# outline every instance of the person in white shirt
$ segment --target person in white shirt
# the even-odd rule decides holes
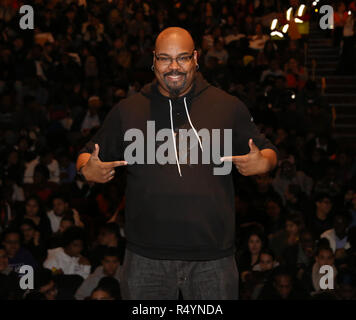
[[[233,26],[233,27],[231,32],[225,36],[224,41],[225,41],[225,45],[229,45],[231,42],[241,40],[239,39],[244,38],[247,36],[244,34],[240,33],[237,26]]]
[[[336,254],[337,258],[341,252],[350,248],[350,245],[348,241],[347,236],[348,227],[350,223],[350,217],[342,214],[337,214],[334,218],[334,228],[327,230],[321,234],[320,238],[326,238],[329,242],[330,247],[335,255]]]
[[[55,194],[52,199],[53,209],[47,212],[47,215],[50,221],[51,227],[53,233],[57,233],[59,231],[62,219],[65,215],[73,218],[75,226],[84,227],[84,225],[80,218],[79,212],[75,209],[69,207],[69,202],[65,195],[61,194]]]
[[[249,36],[249,47],[252,49],[260,51],[264,49],[265,42],[271,38],[268,35],[264,34],[263,33],[263,29],[261,24],[259,22],[257,25],[256,23],[255,35]]]
[[[41,151],[39,156],[34,159],[26,164],[26,168],[24,174],[24,178],[23,182],[26,183],[31,184],[35,181],[33,179],[35,167],[40,163],[47,166],[48,169],[50,174],[49,181],[57,183],[61,182],[60,181],[60,173],[58,161],[53,157],[53,154],[51,150],[47,149]]]
[[[101,121],[98,112],[102,105],[102,102],[98,96],[93,96],[88,99],[88,110],[85,115],[81,124],[81,132],[85,135],[87,135],[93,128],[97,128],[101,125]]]
[[[84,236],[83,229],[79,227],[71,227],[64,232],[63,237],[63,247],[58,247],[53,249],[49,249],[47,258],[43,264],[44,267],[51,270],[54,274],[75,275],[79,275],[85,279],[89,276],[91,267],[90,262],[80,253],[83,251],[85,238]]]
[[[64,195],[56,194],[58,195],[53,196],[52,201],[53,209],[47,212],[47,215],[50,221],[51,225],[52,232],[55,233],[59,230],[61,220],[64,215],[68,210],[69,209],[69,205],[67,200]]]

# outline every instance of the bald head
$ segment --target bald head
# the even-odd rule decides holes
[[[189,48],[191,52],[194,48],[194,42],[189,32],[186,30],[182,28],[176,27],[170,27],[165,29],[157,36],[155,44],[155,51],[156,51],[162,47],[168,46],[177,45]]]
[[[169,27],[162,31],[158,36],[155,43],[155,48],[153,56],[153,63],[155,75],[159,84],[158,89],[162,94],[173,98],[184,95],[191,89],[192,85],[198,65],[197,60],[197,54],[192,37],[187,30],[177,27]]]

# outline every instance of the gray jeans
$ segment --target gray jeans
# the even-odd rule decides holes
[[[121,272],[121,293],[124,300],[177,300],[180,289],[184,300],[238,300],[238,272],[234,256],[231,256],[216,260],[204,261],[157,260],[144,257],[136,254],[126,249],[125,259]]]

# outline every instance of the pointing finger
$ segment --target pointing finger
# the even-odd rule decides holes
[[[121,166],[124,166],[128,164],[128,162],[126,161],[114,161],[110,162],[103,162],[102,165],[104,168],[113,168]]]
[[[231,161],[235,163],[244,163],[247,159],[247,155],[242,155],[244,156],[227,156],[220,158],[220,161]]]

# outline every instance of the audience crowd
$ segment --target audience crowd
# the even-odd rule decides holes
[[[109,110],[123,99],[138,92],[142,86],[154,78],[151,68],[155,37],[168,26],[179,26],[187,29],[193,35],[199,56],[199,70],[210,83],[241,99],[249,109],[262,133],[278,147],[280,159],[277,168],[268,174],[245,177],[233,171],[236,194],[236,259],[240,275],[240,300],[280,299],[356,299],[356,162],[354,146],[333,138],[333,114],[307,64],[305,47],[308,42],[308,34],[289,34],[279,41],[270,37],[271,16],[283,17],[290,6],[298,9],[299,1],[261,0],[193,0],[189,1],[121,0],[43,0],[13,1],[1,0],[0,5],[0,272],[0,299],[31,299],[36,300],[75,299],[112,300],[121,299],[119,275],[125,252],[125,168],[118,169],[115,179],[106,184],[85,183],[76,173],[75,163],[78,152],[99,128]],[[356,10],[356,0],[339,3],[335,8],[334,46],[354,46],[353,19]],[[35,15],[34,30],[19,29],[19,7],[24,4],[32,5]],[[21,290],[19,281],[23,264],[34,267],[34,290]],[[334,282],[333,289],[323,289],[320,268],[329,264]],[[315,18],[308,1],[306,19]]]

